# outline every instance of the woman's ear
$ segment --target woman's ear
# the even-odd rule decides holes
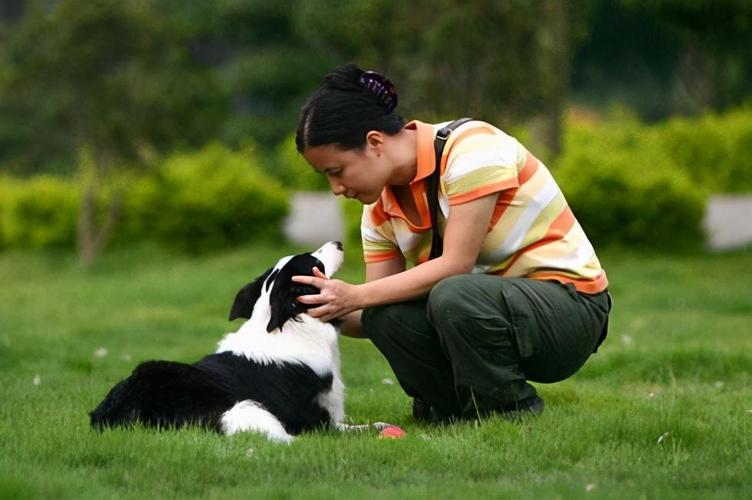
[[[383,153],[384,138],[384,134],[380,131],[372,130],[367,133],[366,138],[366,143],[372,150],[378,154]]]

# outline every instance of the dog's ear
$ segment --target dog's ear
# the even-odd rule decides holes
[[[314,306],[308,305],[297,301],[297,297],[304,295],[315,295],[321,293],[318,288],[311,286],[296,284],[292,286],[285,286],[282,284],[273,288],[270,296],[271,308],[271,315],[267,327],[267,332],[271,332],[299,314]]]
[[[273,269],[269,269],[255,280],[241,288],[237,293],[229,315],[229,322],[237,318],[250,318],[255,304],[261,294],[263,284]]]

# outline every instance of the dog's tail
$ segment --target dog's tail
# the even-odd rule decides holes
[[[104,399],[90,414],[91,426],[100,430],[108,427],[127,426],[139,423],[150,427],[181,427],[190,423],[216,429],[221,414],[234,403],[228,391],[218,385],[210,374],[193,366],[181,363],[162,361],[148,361],[138,366],[128,378],[115,385]]]
[[[139,421],[141,416],[139,392],[136,387],[136,382],[133,378],[133,376],[121,381],[113,387],[105,398],[94,410],[89,413],[91,426],[99,430],[109,427],[132,425]]]

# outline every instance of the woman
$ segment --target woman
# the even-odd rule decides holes
[[[321,289],[318,295],[300,296],[298,301],[315,306],[308,313],[323,320],[342,319],[342,334],[369,338],[387,359],[406,394],[414,398],[413,415],[421,420],[442,421],[499,413],[509,416],[543,412],[543,402],[528,381],[552,383],[573,375],[604,340],[610,307],[606,276],[591,246],[547,168],[514,139],[485,122],[469,121],[452,132],[441,157],[438,230],[443,236],[443,253],[429,261],[432,228],[426,196],[426,182],[435,169],[434,138],[440,126],[414,121],[407,123],[395,113],[397,94],[387,78],[351,64],[335,68],[303,106],[296,138],[297,148],[315,170],[327,176],[332,192],[364,203],[361,231],[366,265],[366,283],[357,285],[323,276],[294,278]]]

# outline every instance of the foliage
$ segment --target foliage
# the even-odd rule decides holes
[[[340,205],[343,216],[344,228],[344,244],[346,251],[346,256],[350,260],[357,262],[363,262],[363,255],[361,235],[361,222],[363,210],[363,206],[359,201],[342,198],[340,201]]]
[[[710,114],[694,120],[675,119],[660,125],[648,126],[625,118],[591,123],[571,121],[568,132],[565,153],[551,168],[582,225],[595,244],[618,243],[629,245],[681,248],[701,243],[700,223],[706,197],[710,193],[752,191],[752,115],[744,109],[723,115]],[[156,165],[153,176],[121,176],[116,185],[127,186],[123,218],[117,239],[120,243],[147,238],[159,240],[184,249],[199,250],[233,245],[251,238],[279,238],[279,227],[287,209],[287,189],[310,190],[328,187],[296,153],[291,136],[270,159],[262,161],[251,147],[236,153],[216,143],[194,153],[176,154]],[[78,188],[75,182],[46,177],[30,181],[5,177],[0,188],[0,247],[71,245],[78,205]],[[343,200],[347,246],[360,256],[359,224],[362,205]],[[99,216],[117,187],[112,187],[97,198]]]
[[[724,111],[749,101],[752,90],[752,6],[752,2],[732,0],[595,0],[596,14],[587,39],[574,61],[573,86],[578,101],[603,108],[620,101],[637,110],[643,119],[652,120],[664,119],[672,114],[697,115],[708,110]]]
[[[496,2],[487,0],[426,2],[400,2],[393,0],[359,0],[344,3],[325,0],[229,0],[204,4],[171,0],[119,2],[112,0],[83,3],[65,0],[45,9],[42,0],[30,0],[26,15],[18,22],[7,25],[0,36],[6,48],[0,51],[0,63],[6,68],[0,89],[0,112],[9,119],[0,125],[1,162],[26,171],[58,165],[61,170],[73,164],[76,146],[88,141],[108,154],[139,155],[141,149],[169,150],[173,145],[197,145],[214,136],[235,147],[250,138],[268,148],[277,144],[292,131],[301,103],[329,69],[350,59],[387,72],[402,92],[403,111],[429,119],[466,114],[497,121],[547,109],[550,99],[561,100],[567,87],[568,54],[583,36],[590,10],[588,1]],[[552,8],[565,14],[551,17]],[[555,31],[550,20],[561,20]]]
[[[156,240],[182,250],[200,251],[234,245],[242,242],[258,240],[279,241],[281,223],[288,209],[287,192],[278,182],[268,177],[260,168],[252,150],[234,152],[218,144],[212,144],[195,153],[175,154],[156,167],[152,175],[123,177],[118,184],[127,186],[120,231],[116,240],[121,244],[142,240]],[[74,246],[79,199],[78,185],[74,180],[44,176],[28,179],[3,178],[0,190],[0,246],[19,248],[59,246]],[[113,190],[102,192],[96,202],[98,213],[110,202]]]
[[[75,237],[79,194],[71,182],[59,178],[43,175],[21,182],[6,177],[2,179],[2,187],[0,187],[0,246],[10,246],[24,248],[59,247],[71,245]]]
[[[17,13],[0,18],[0,165],[15,172],[70,172],[81,144],[91,144],[98,162],[113,156],[128,156],[145,166],[144,156],[181,147],[196,147],[215,137],[235,148],[250,139],[272,149],[293,130],[301,102],[330,67],[350,60],[388,73],[401,92],[401,113],[433,121],[467,114],[509,127],[536,114],[557,115],[566,100],[571,73],[582,98],[606,107],[614,100],[626,100],[649,119],[662,118],[672,111],[697,112],[707,108],[724,109],[749,99],[752,65],[750,58],[750,2],[723,1],[550,0],[530,1],[452,0],[403,2],[396,0],[223,0],[216,2],[187,2],[178,0],[78,1],[14,0],[7,11]],[[682,103],[697,93],[693,107]]]
[[[177,36],[170,16],[159,16],[149,0],[80,2],[76,0],[63,0],[50,4],[39,1],[29,2],[29,10],[18,23],[0,34],[0,110],[4,125],[0,125],[0,163],[11,163],[15,170],[27,175],[49,163],[58,165],[58,170],[69,174],[73,166],[86,166],[88,170],[77,173],[81,186],[81,209],[78,213],[77,247],[82,264],[89,265],[111,238],[119,211],[120,197],[114,196],[104,218],[97,221],[93,212],[94,200],[102,198],[96,178],[115,175],[126,166],[146,166],[148,157],[178,145],[195,146],[215,134],[219,125],[224,96],[202,68],[193,61]],[[86,151],[90,162],[76,161],[80,151]]]
[[[704,211],[705,198],[656,137],[646,128],[636,123],[632,124],[570,127],[566,140],[565,151],[558,161],[555,176],[575,214],[595,246],[612,243],[678,249],[696,246],[702,243],[701,221]]]
[[[280,181],[285,187],[292,190],[307,191],[329,191],[329,185],[324,175],[316,173],[314,169],[308,164],[296,148],[294,134],[289,136],[277,146],[273,154],[268,155],[268,159],[264,160],[264,167],[268,174]]]
[[[187,2],[180,0],[157,0],[158,13],[177,22],[194,58],[210,66],[212,78],[231,99],[218,137],[231,146],[241,146],[248,138],[270,149],[286,137],[293,128],[304,98],[328,69],[336,64],[337,60],[331,52],[325,51],[301,37],[294,23],[294,16],[306,2],[301,0],[224,0],[217,2]]]
[[[300,32],[312,42],[338,54],[341,60],[356,59],[365,66],[375,67],[389,74],[401,92],[400,110],[420,115],[429,120],[468,115],[496,122],[505,121],[545,110],[551,99],[557,99],[567,86],[569,51],[579,43],[590,15],[589,2],[499,2],[488,0],[458,2],[453,0],[404,2],[392,0],[358,0],[341,5],[325,0],[308,0],[296,14]],[[547,16],[552,6],[561,9],[562,32],[553,33]],[[544,64],[550,53],[564,50],[563,56],[550,65]]]
[[[126,231],[142,232],[176,247],[192,251],[215,249],[245,241],[279,240],[281,223],[288,210],[287,193],[281,185],[263,173],[250,149],[240,153],[232,151],[215,142],[197,153],[173,155],[166,159],[155,178],[147,178],[136,184],[129,206],[130,215]]]
[[[752,108],[748,107],[732,111],[721,115],[709,113],[695,119],[675,118],[654,128],[658,140],[672,158],[690,177],[695,186],[702,191],[712,193],[752,192]]]
[[[0,175],[0,251],[7,246],[4,227],[6,223],[4,222],[9,196],[15,187],[16,182],[13,178],[4,175]]]
[[[124,161],[143,161],[150,150],[163,151],[175,145],[198,145],[216,133],[223,104],[223,95],[201,66],[190,59],[169,16],[158,16],[151,2],[145,0],[81,2],[74,0],[63,0],[52,3],[29,0],[26,13],[18,23],[4,28],[0,35],[0,114],[4,117],[0,129],[0,162],[12,162],[17,171],[33,172],[49,164],[62,165],[58,170],[70,170],[81,147],[91,147],[97,168],[118,167]]]

